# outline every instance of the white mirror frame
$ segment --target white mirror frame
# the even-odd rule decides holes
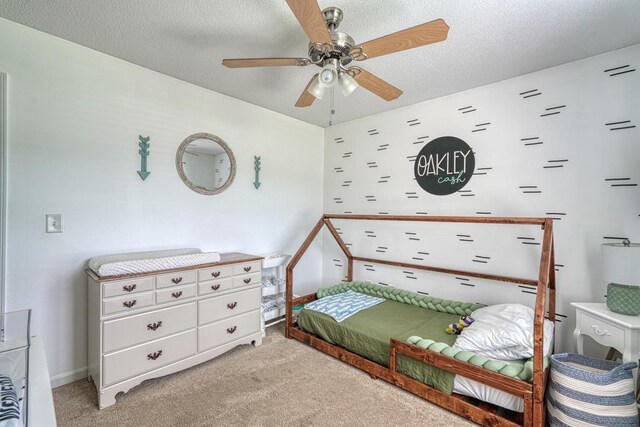
[[[233,183],[236,173],[236,162],[233,153],[228,145],[220,138],[212,134],[206,133],[197,133],[186,138],[180,145],[176,153],[176,159],[175,161],[178,174],[183,182],[192,190],[200,194],[207,195],[216,195],[226,190]],[[225,151],[229,157],[231,168],[230,174],[225,184],[218,188],[211,190],[205,188],[197,185],[188,178],[185,173],[183,163],[183,156],[185,151],[189,144],[198,139],[206,139],[211,140],[219,144]]]

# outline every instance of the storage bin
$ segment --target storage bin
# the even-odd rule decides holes
[[[581,355],[569,353],[564,353],[551,356],[550,384],[547,393],[547,406],[549,423],[553,427],[572,425],[592,425],[612,427],[638,427],[638,411],[636,405],[632,370],[637,367],[636,363],[621,364],[614,361],[596,359]]]

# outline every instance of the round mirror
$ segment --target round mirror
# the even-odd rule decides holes
[[[234,156],[228,145],[221,139],[214,135],[206,133],[199,133],[187,137],[180,145],[176,154],[176,168],[181,179],[192,190],[201,194],[212,195],[220,193],[228,188],[234,180],[236,169],[236,164]]]

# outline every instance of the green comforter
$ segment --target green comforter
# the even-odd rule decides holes
[[[438,312],[425,308],[389,300],[362,311],[339,323],[327,315],[314,311],[302,309],[297,322],[302,329],[336,345],[343,347],[352,352],[385,366],[389,365],[390,337],[405,342],[408,337],[415,335],[429,338],[435,341],[453,345],[457,336],[446,334],[445,329],[449,324],[457,322],[459,315]],[[398,371],[447,394],[452,394],[455,375],[401,355],[398,359]]]

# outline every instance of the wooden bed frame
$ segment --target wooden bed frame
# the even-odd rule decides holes
[[[399,387],[479,424],[489,426],[519,426],[532,427],[544,426],[546,416],[544,397],[549,370],[543,368],[543,327],[547,305],[549,319],[555,322],[555,271],[553,233],[553,220],[548,218],[502,217],[436,217],[384,215],[349,215],[325,214],[319,220],[288,265],[286,271],[286,310],[285,331],[286,337],[296,339],[369,373],[372,378],[380,378]],[[503,282],[537,286],[534,320],[534,338],[533,379],[531,383],[505,376],[459,360],[393,339],[390,342],[390,362],[388,367],[376,363],[306,332],[293,323],[293,307],[316,300],[315,293],[293,299],[293,270],[321,229],[325,224],[348,259],[347,281],[353,281],[353,262],[357,261],[481,278]],[[331,219],[351,220],[402,221],[494,224],[539,225],[544,230],[538,278],[535,280],[448,269],[424,265],[353,256],[332,223]],[[458,374],[524,399],[524,412],[510,417],[497,413],[500,407],[456,394],[448,395],[400,373],[396,370],[398,354],[410,357],[452,373]]]

